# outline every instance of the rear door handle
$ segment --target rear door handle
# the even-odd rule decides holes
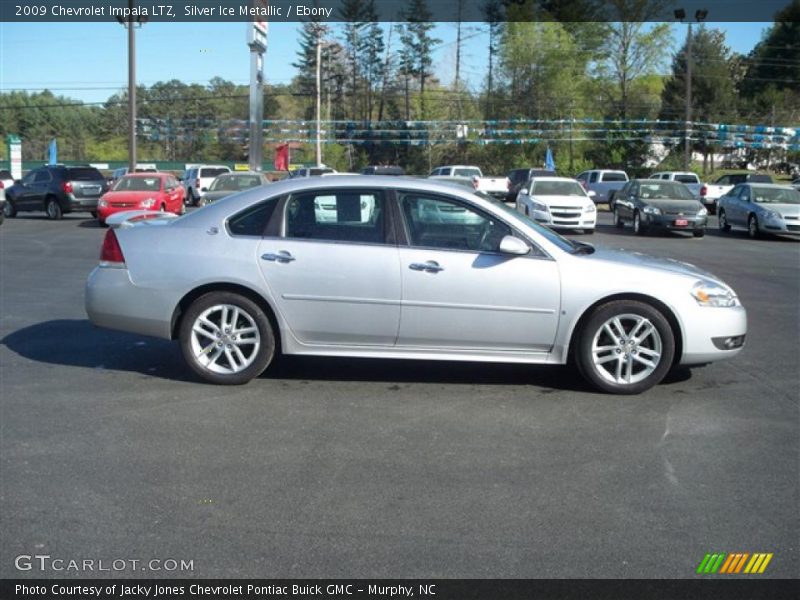
[[[275,262],[290,262],[296,260],[288,251],[280,251],[276,253],[266,253],[261,256],[263,260]]]
[[[444,267],[440,266],[436,261],[431,260],[424,263],[413,263],[409,265],[409,268],[416,271],[437,272],[443,271]]]

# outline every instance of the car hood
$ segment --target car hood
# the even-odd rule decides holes
[[[534,195],[530,197],[538,202],[549,205],[553,205],[575,207],[582,207],[593,203],[590,198],[586,197],[563,195]]]
[[[648,199],[641,202],[644,204],[658,208],[663,212],[682,212],[688,214],[694,214],[704,207],[698,201],[694,200],[662,199]]]
[[[800,205],[796,204],[769,204],[765,205],[761,205],[763,208],[771,211],[780,213],[783,216],[796,217],[800,216]]]
[[[235,191],[222,190],[220,191],[213,191],[205,192],[201,195],[209,202],[212,202],[223,198],[239,192]]]
[[[630,266],[671,272],[687,276],[700,277],[714,281],[721,282],[720,278],[692,264],[669,258],[652,256],[644,253],[622,249],[616,249],[596,247],[595,252],[590,255],[586,255],[588,259],[610,262],[617,264],[621,263]]]
[[[150,198],[154,198],[160,195],[161,191],[113,191],[105,193],[103,197],[108,201],[141,201]]]

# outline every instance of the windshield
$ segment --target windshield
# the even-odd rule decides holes
[[[800,191],[790,187],[784,188],[769,188],[765,187],[751,186],[753,200],[758,203],[762,203],[767,204],[771,203],[778,204],[800,204]]]
[[[670,182],[641,182],[639,195],[642,200],[658,200],[662,199],[679,200],[694,200],[694,198],[689,190],[683,184]]]
[[[112,191],[126,191],[149,192],[156,192],[160,191],[161,185],[161,178],[155,177],[143,177],[127,176],[118,180],[114,186]]]
[[[209,191],[237,191],[249,189],[261,185],[260,177],[256,175],[227,175],[216,178],[209,189]]]
[[[535,230],[541,235],[560,249],[566,252],[574,252],[579,246],[575,243],[552,230],[535,222],[526,216],[502,202],[498,202],[494,205],[506,213],[507,217],[522,222],[527,226]]]
[[[586,195],[582,187],[576,181],[534,181],[530,195],[543,196],[572,196],[585,197]]]

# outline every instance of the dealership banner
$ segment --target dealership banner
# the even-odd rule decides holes
[[[131,20],[136,22],[155,21],[259,21],[282,22],[314,20],[330,22],[347,21],[344,0],[133,0],[1,0],[0,5],[0,21],[58,21],[63,22]],[[493,19],[503,21],[534,21],[553,20],[579,22],[623,21],[640,22],[675,22],[677,5],[671,2],[621,2],[613,0],[500,0],[500,6]],[[776,15],[792,4],[792,0],[732,0],[707,0],[702,3],[703,17],[707,22],[768,21],[776,19]],[[427,0],[429,16],[420,17],[431,22],[482,22],[486,20],[486,0],[462,0],[459,11],[451,1]],[[381,21],[404,21],[408,19],[409,0],[379,0],[375,5],[377,19]],[[796,18],[797,10],[785,12],[784,19]]]
[[[326,600],[393,600],[411,598],[433,600],[593,600],[615,599],[656,600],[664,599],[719,600],[750,600],[795,598],[797,580],[751,579],[734,580],[708,579],[658,580],[575,580],[399,579],[375,580],[316,579],[302,580],[210,580],[162,579],[148,580],[120,579],[0,580],[0,597],[4,600],[107,600],[132,599],[177,600],[193,599],[216,600],[295,600],[312,598]]]

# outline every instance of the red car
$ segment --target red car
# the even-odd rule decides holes
[[[117,181],[111,190],[104,194],[98,202],[97,213],[99,222],[104,224],[108,217],[115,213],[124,211],[145,209],[183,214],[185,210],[184,199],[184,189],[173,175],[166,173],[137,173],[124,176]]]

